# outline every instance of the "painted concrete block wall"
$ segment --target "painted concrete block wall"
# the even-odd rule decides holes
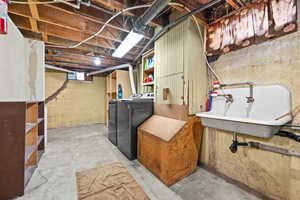
[[[240,147],[238,153],[234,154],[230,152],[229,147],[232,142],[232,133],[211,129],[207,129],[204,136],[202,153],[201,158],[202,162],[222,173],[249,186],[254,189],[272,198],[280,200],[298,200],[300,196],[300,159],[264,151]],[[300,103],[300,30],[298,32],[270,41],[233,52],[227,54],[220,57],[213,65],[217,72],[221,76],[223,83],[230,82],[253,81],[257,84],[280,84],[289,88],[292,93],[293,105],[294,110]],[[270,139],[260,139],[252,137],[239,136],[240,142],[249,141],[257,141],[262,143],[300,152],[300,144],[291,140],[275,136]],[[295,118],[294,123],[300,125],[300,112]],[[299,20],[299,11],[298,13],[298,22]],[[296,130],[289,130],[294,132]]]
[[[69,81],[67,88],[60,93],[55,100],[52,101],[47,104],[48,120],[48,128],[56,128],[90,124],[99,123],[104,123],[105,117],[105,103],[106,79],[103,77],[94,77],[93,82],[75,81]],[[66,73],[63,72],[51,71],[46,70],[46,97],[51,95],[59,88],[60,88],[66,79]]]

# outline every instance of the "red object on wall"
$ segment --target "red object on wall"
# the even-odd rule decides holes
[[[8,16],[7,12],[8,0],[0,0],[0,34],[7,34],[8,30]]]

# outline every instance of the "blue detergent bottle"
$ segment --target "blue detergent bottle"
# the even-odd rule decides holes
[[[122,85],[120,84],[118,84],[118,99],[123,99]]]

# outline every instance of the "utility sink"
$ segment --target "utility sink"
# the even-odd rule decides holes
[[[234,102],[228,102],[224,96],[217,96],[213,98],[212,107],[211,111],[198,113],[197,116],[201,118],[202,124],[207,127],[230,131],[243,134],[264,138],[269,138],[276,134],[282,126],[292,120],[291,111],[291,95],[289,91],[286,87],[278,85],[270,85],[266,86],[254,86],[253,93],[254,102],[248,104],[246,97],[249,96],[249,88],[238,88],[218,90],[218,94],[231,94]]]

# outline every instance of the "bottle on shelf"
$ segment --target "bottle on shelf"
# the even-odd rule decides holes
[[[122,85],[120,84],[118,84],[118,99],[123,99]]]

